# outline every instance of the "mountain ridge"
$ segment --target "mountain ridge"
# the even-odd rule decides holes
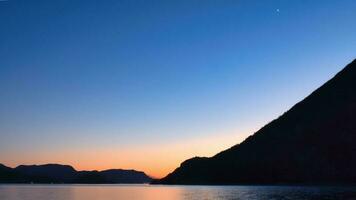
[[[175,170],[164,178],[153,182],[161,184],[268,184],[291,183],[295,184],[324,183],[356,183],[356,174],[352,169],[356,164],[356,146],[351,142],[356,141],[356,91],[356,60],[354,60],[332,78],[286,112],[260,129],[240,143],[209,158],[194,157],[185,161]]]
[[[144,172],[131,169],[127,170],[123,169],[111,169],[99,171],[95,170],[91,171],[78,171],[70,165],[53,164],[33,165],[20,165],[14,168],[8,167],[0,163],[0,183],[89,183],[113,183],[111,184],[120,183],[148,183],[153,179],[144,173]]]

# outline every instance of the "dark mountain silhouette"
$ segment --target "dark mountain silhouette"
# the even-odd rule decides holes
[[[76,171],[72,166],[66,165],[53,164],[39,165],[21,165],[15,168],[10,168],[0,164],[0,183],[86,183],[90,184],[91,183],[149,183],[152,179],[143,172],[132,170],[115,169],[102,171]]]
[[[99,172],[107,179],[109,179],[114,182],[131,183],[135,183],[138,181],[143,183],[147,182],[145,183],[152,181],[149,179],[147,179],[147,175],[143,172],[132,170],[113,169],[109,170],[107,170]]]
[[[184,162],[173,172],[164,178],[153,183],[163,184],[356,184],[356,178],[356,59],[326,83],[277,119],[271,122],[241,143],[230,148],[210,158],[203,158],[195,157]]]
[[[44,165],[21,165],[15,168],[14,170],[20,174],[22,174],[28,177],[31,177],[33,183],[34,182],[71,182],[76,175],[76,170],[72,167],[67,165],[51,164],[48,164]]]
[[[4,182],[11,183],[20,182],[22,176],[20,175],[11,168],[8,167],[4,165],[0,164],[0,182]]]
[[[128,183],[126,184],[135,183],[148,183],[152,181],[153,180],[149,177],[143,172],[133,170],[113,169],[109,169],[111,170],[99,171],[82,171],[78,173],[77,180],[78,183]]]

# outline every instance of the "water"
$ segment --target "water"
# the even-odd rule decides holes
[[[233,200],[285,200],[293,200],[291,199],[302,200],[308,199],[315,200],[333,200],[337,199],[348,200],[356,200],[356,187],[308,187],[286,186],[175,186],[129,185],[0,185],[0,200],[157,200],[161,199],[166,200]]]

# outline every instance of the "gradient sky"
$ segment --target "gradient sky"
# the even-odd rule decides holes
[[[356,57],[356,0],[239,1],[216,0],[150,1],[129,0],[125,1],[73,1],[69,0],[51,1],[0,0],[0,162],[7,165],[57,163],[69,164],[80,170],[116,168],[132,168],[143,171],[155,177],[162,177],[175,168],[184,160],[193,156],[210,156],[239,142],[268,122],[277,117],[333,76]]]

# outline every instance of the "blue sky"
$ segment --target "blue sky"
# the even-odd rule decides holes
[[[350,0],[330,1],[326,0],[266,1],[201,1],[68,1],[30,1],[11,0],[0,2],[0,153],[0,162],[11,165],[33,162],[62,162],[56,155],[63,154],[63,149],[74,151],[96,148],[111,149],[119,154],[122,147],[127,150],[141,146],[149,151],[164,144],[185,144],[201,138],[212,138],[227,137],[225,145],[216,149],[217,151],[236,143],[285,111],[330,78],[355,58],[356,46],[356,1]],[[207,142],[196,153],[193,148],[187,157],[194,155],[211,156],[206,152],[211,144]],[[75,160],[66,160],[78,165]],[[22,157],[27,153],[27,160]]]

